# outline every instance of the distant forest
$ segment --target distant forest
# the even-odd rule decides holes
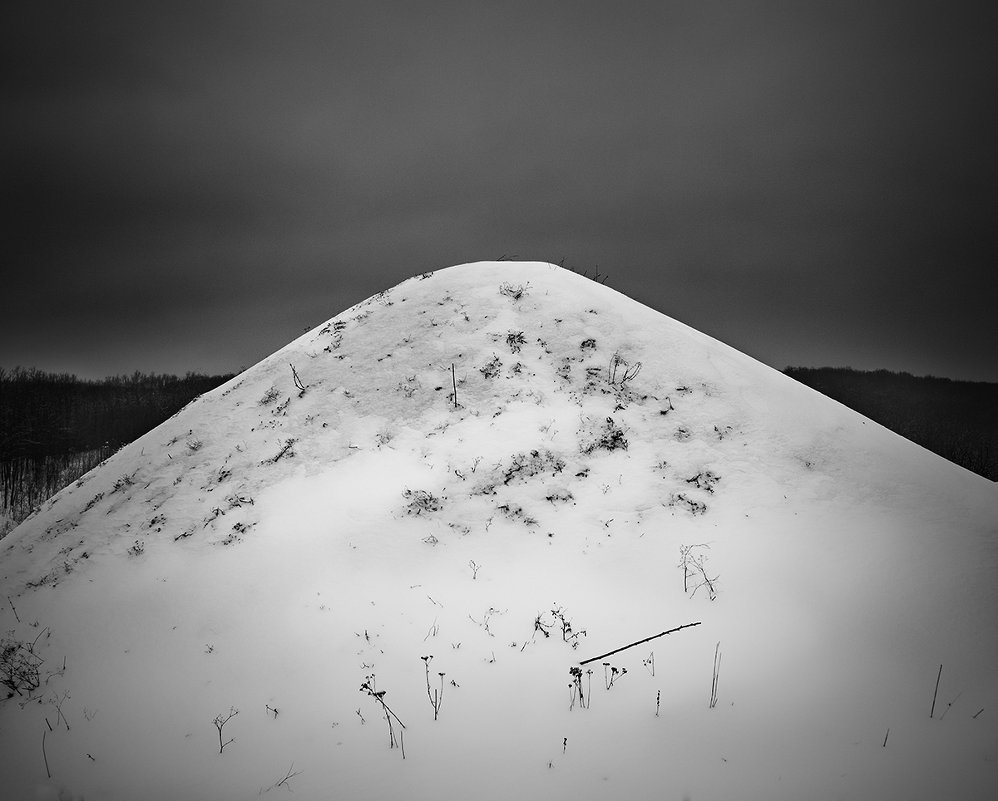
[[[998,480],[998,383],[958,381],[934,377],[915,377],[908,373],[883,370],[859,371],[848,368],[815,368],[789,367],[784,372],[789,376],[953,462],[994,481]]]
[[[11,370],[0,369],[0,535],[21,520],[38,504],[101,462],[114,451],[157,426],[197,396],[227,381],[232,375],[211,376],[189,373],[183,377],[138,373],[99,380],[83,380],[69,374],[52,374],[33,369],[15,368]]]

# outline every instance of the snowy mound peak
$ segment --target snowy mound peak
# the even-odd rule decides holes
[[[998,683],[986,668],[995,659],[995,488],[717,341],[595,282],[548,264],[494,262],[465,265],[415,277],[340,314],[198,400],[64,491],[1,543],[7,701],[0,702],[0,741],[15,758],[0,766],[0,782],[27,792],[42,781],[96,798],[242,798],[290,788],[307,798],[412,797],[680,797],[805,797],[818,788],[884,796],[901,765],[911,774],[905,794],[959,788],[969,798],[995,770],[996,728],[976,709],[998,703]],[[922,681],[945,661],[947,733],[926,724]],[[918,766],[942,747],[948,756],[930,775]]]

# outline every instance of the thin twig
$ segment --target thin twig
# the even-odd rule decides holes
[[[931,710],[930,711],[930,720],[934,714],[934,709],[936,701],[936,697],[938,692],[939,683],[943,666],[944,665],[940,664],[939,671],[937,675],[937,679],[934,692]]]
[[[673,628],[621,647],[601,655],[584,660],[579,663],[581,665],[596,661],[657,638],[688,628],[701,625],[701,621],[698,621]]]
[[[291,765],[284,778],[275,785],[277,787],[285,786],[288,781],[298,775],[302,773],[302,771],[293,771],[294,766],[294,762],[292,762]]]
[[[717,703],[717,695],[719,672],[720,656],[719,647],[720,643],[718,641],[715,651],[714,665],[713,674],[711,694],[709,708],[714,709]]]
[[[962,690],[953,700],[947,703],[946,709],[944,709],[940,717],[940,720],[943,720],[948,712],[952,707],[955,702],[962,696]]]
[[[52,777],[49,767],[45,746],[45,740],[48,732],[44,729],[43,732],[42,745],[43,757],[46,769],[48,779],[51,779]]]

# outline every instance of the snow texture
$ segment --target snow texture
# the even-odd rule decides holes
[[[995,487],[723,344],[590,280],[548,264],[503,262],[464,265],[413,278],[346,311],[200,399],[63,491],[0,542],[1,627],[8,681],[0,708],[0,782],[5,798],[245,799],[290,792],[305,799],[596,799],[992,798],[998,783],[998,498]],[[634,642],[694,621],[693,626],[582,664]]]

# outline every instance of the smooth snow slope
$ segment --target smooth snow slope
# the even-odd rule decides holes
[[[343,313],[197,401],[64,491],[0,543],[1,626],[7,646],[32,643],[42,686],[0,702],[0,783],[4,798],[245,799],[290,791],[304,799],[637,799],[992,798],[998,783],[998,496],[993,486],[715,340],[574,273],[538,263],[480,263],[416,277]],[[582,666],[582,703],[569,671],[580,662],[681,624],[700,624]],[[715,581],[716,599],[678,566],[683,545]],[[359,689],[366,682],[395,713],[391,734],[378,699]],[[939,665],[943,665],[933,719],[929,716]],[[710,703],[719,643],[716,705]]]

